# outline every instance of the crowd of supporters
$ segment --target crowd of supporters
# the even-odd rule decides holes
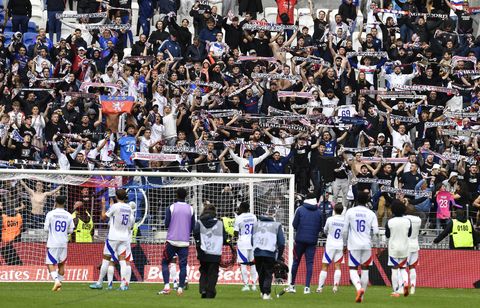
[[[479,183],[477,117],[480,108],[477,64],[480,42],[474,35],[473,14],[467,3],[451,3],[447,0],[391,2],[364,1],[360,4],[345,0],[335,15],[310,1],[311,28],[298,22],[310,16],[296,16],[297,0],[277,0],[278,10],[276,25],[263,20],[261,1],[243,1],[238,13],[234,1],[225,1],[223,13],[206,1],[196,2],[190,7],[168,0],[152,4],[151,0],[139,1],[139,36],[133,43],[135,29],[124,26],[131,23],[131,1],[108,5],[97,2],[79,13],[107,12],[106,17],[81,18],[77,24],[61,21],[62,26],[74,24],[69,37],[55,37],[40,27],[33,43],[25,45],[20,31],[9,38],[0,35],[0,159],[5,167],[77,169],[136,169],[179,172],[244,173],[295,173],[296,193],[326,201],[347,203],[360,191],[369,191],[380,223],[392,214],[388,206],[393,198],[404,200],[409,212],[419,215],[432,229],[445,226],[454,208],[462,208],[479,224]],[[160,16],[153,29],[149,26],[154,16]],[[175,159],[162,154],[179,154]],[[115,103],[123,106],[116,112]]]

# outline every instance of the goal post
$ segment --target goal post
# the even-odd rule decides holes
[[[113,200],[115,189],[122,188],[127,189],[129,200],[137,203],[136,216],[136,226],[139,231],[132,244],[132,252],[134,259],[132,266],[132,281],[163,282],[161,271],[161,260],[167,231],[163,223],[166,208],[175,201],[175,190],[179,187],[184,187],[187,191],[187,202],[194,207],[197,219],[202,212],[204,202],[208,200],[212,204],[216,206],[218,217],[234,218],[236,208],[240,202],[249,202],[252,212],[258,216],[274,210],[276,220],[282,224],[286,239],[285,260],[291,265],[293,258],[293,248],[294,238],[292,222],[294,213],[294,175],[284,174],[179,173],[147,171],[63,170],[23,169],[0,169],[0,200],[2,219],[2,239],[0,245],[0,281],[49,281],[48,272],[45,266],[46,232],[42,230],[46,213],[53,208],[55,196],[64,194],[67,198],[66,209],[80,219],[83,224],[77,226],[68,248],[66,281],[92,281],[97,279],[103,251],[103,246],[108,230],[107,222],[100,220],[101,204],[103,200],[109,205]],[[241,276],[239,266],[235,265],[231,268],[220,270],[219,283],[241,283]],[[192,239],[188,261],[189,265],[187,278],[192,282],[198,281],[199,275],[194,243]],[[94,234],[90,239],[88,233]]]

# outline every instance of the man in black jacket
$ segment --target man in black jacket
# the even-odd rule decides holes
[[[18,1],[9,0],[7,9],[8,15],[12,17],[12,31],[15,32],[20,31],[22,34],[28,31],[28,22],[32,15],[32,5],[30,0],[16,0]]]
[[[230,48],[230,50],[237,49],[239,48],[241,41],[242,43],[243,30],[239,25],[239,18],[236,16],[231,19],[226,17],[223,21],[223,27],[225,30],[225,42]],[[230,19],[232,23],[228,24],[228,22]]]
[[[193,62],[202,62],[206,59],[207,55],[206,49],[205,46],[200,40],[198,36],[195,36],[193,40],[193,44],[189,45],[186,51],[186,57],[187,57],[191,58]]]
[[[203,212],[196,224],[193,231],[193,235],[195,239],[197,253],[197,257],[200,262],[200,272],[199,291],[201,295],[201,298],[215,298],[216,294],[216,289],[215,289],[218,278],[219,266],[221,258],[223,245],[226,240],[226,234],[222,220],[216,219],[216,208],[208,202],[204,206]]]

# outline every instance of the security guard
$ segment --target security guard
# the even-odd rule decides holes
[[[94,225],[92,217],[88,211],[84,207],[82,201],[77,201],[74,205],[75,212],[72,215],[74,219],[75,228],[72,237],[72,242],[83,243],[93,243]]]
[[[216,218],[216,208],[210,204],[205,204],[204,208],[199,220],[196,223],[193,233],[195,239],[197,251],[197,257],[200,262],[200,279],[199,290],[202,298],[215,298],[216,294],[216,286],[218,278],[219,267],[222,253],[222,248],[226,238],[226,234],[222,221]]]
[[[234,235],[234,225],[235,219],[233,218],[226,217],[222,217],[223,224],[225,229],[225,231],[229,237],[233,237]]]
[[[465,211],[462,209],[456,209],[456,218],[449,221],[443,232],[436,237],[433,242],[437,244],[442,240],[448,235],[450,235],[449,245],[451,249],[474,249],[478,240],[471,221],[466,218]]]
[[[13,209],[7,209],[1,216],[0,224],[2,228],[1,233],[1,242],[2,252],[4,259],[6,265],[22,265],[22,262],[15,249],[13,243],[19,241],[20,242],[23,223],[22,215],[18,212]]]

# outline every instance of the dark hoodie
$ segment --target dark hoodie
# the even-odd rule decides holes
[[[257,248],[254,251],[254,256],[257,257],[268,257],[276,259],[283,259],[283,254],[285,246],[285,238],[282,227],[279,227],[277,233],[277,237],[276,241],[277,251],[275,252],[264,250]],[[273,222],[275,220],[271,217],[265,216],[259,216],[258,219],[260,221],[269,221]],[[253,235],[252,237],[252,245],[253,243]],[[255,227],[254,229],[253,233],[254,231],[255,233]]]
[[[322,215],[320,209],[314,204],[303,203],[296,211],[292,224],[296,232],[295,238],[295,242],[299,242],[307,244],[317,244],[318,239],[318,235],[321,230],[322,222]]]
[[[197,221],[194,228],[193,233],[196,245],[197,253],[197,257],[199,261],[204,262],[220,262],[221,256],[207,254],[200,248],[201,244],[200,233],[200,223],[201,222]],[[216,217],[215,213],[209,212],[204,213],[200,216],[200,220],[207,229],[212,228],[216,224],[218,220]],[[223,229],[223,240],[225,244],[227,237],[224,227]]]
[[[451,249],[455,249],[452,237],[451,235],[453,226],[453,220],[450,220],[447,224],[445,228],[442,232],[442,233],[437,236],[437,238],[435,238],[433,242],[436,244],[442,241],[445,237],[449,236],[449,248]],[[477,233],[473,227],[473,225],[470,220],[470,222],[472,225],[472,232],[474,247],[470,248],[459,248],[462,249],[473,249],[478,243]],[[457,218],[456,219],[463,223],[467,222],[467,218],[464,216],[466,215],[461,215],[461,216],[457,214]]]

